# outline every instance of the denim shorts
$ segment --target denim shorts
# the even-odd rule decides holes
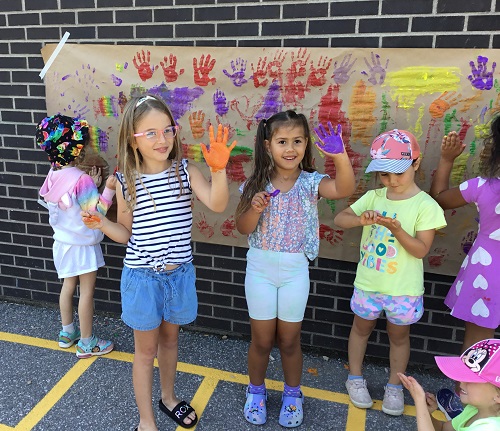
[[[304,253],[296,253],[278,252],[258,249],[251,247],[247,254],[247,267],[245,281],[245,291],[249,314],[252,319],[259,320],[268,320],[276,318],[288,322],[299,322],[303,320],[310,288],[308,260]]]
[[[190,262],[181,265],[172,270],[159,272],[151,268],[132,268],[124,266],[121,278],[122,321],[134,330],[146,331],[158,328],[163,320],[173,324],[182,325],[190,323],[196,320],[198,305],[195,283],[195,270],[194,265]]]
[[[368,292],[355,288],[350,302],[352,311],[360,317],[366,320],[374,320],[380,317],[383,311],[384,311],[388,321],[396,325],[409,325],[418,321],[422,316],[424,311],[423,300],[423,296],[396,296],[383,294],[376,292]]]

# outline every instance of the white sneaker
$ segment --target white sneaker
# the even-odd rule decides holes
[[[361,378],[359,379],[355,379],[347,380],[345,384],[349,395],[350,400],[355,407],[366,409],[373,407],[373,402],[366,385],[366,380]]]
[[[389,415],[398,416],[403,414],[404,408],[404,397],[402,388],[398,388],[390,387],[386,386],[382,407],[383,412]]]

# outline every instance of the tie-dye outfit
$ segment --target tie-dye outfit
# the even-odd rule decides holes
[[[50,170],[40,191],[40,196],[43,197],[49,208],[49,223],[54,231],[54,237],[53,252],[54,262],[59,278],[65,278],[95,271],[100,267],[104,265],[104,261],[100,244],[103,238],[103,233],[99,230],[93,230],[86,227],[79,212],[83,211],[97,211],[104,216],[112,203],[114,191],[106,188],[101,196],[91,177],[76,167],[67,167],[56,171]]]
[[[418,320],[423,312],[422,296],[424,292],[423,275],[423,262],[406,251],[388,229],[381,225],[374,224],[363,227],[360,249],[360,257],[354,282],[355,290],[350,306],[356,314],[368,320],[375,320],[384,310],[388,319],[395,324],[411,324]],[[350,207],[358,217],[365,211],[374,210],[385,216],[398,219],[403,229],[414,238],[419,231],[443,228],[446,224],[443,211],[436,202],[426,193],[422,191],[409,199],[401,200],[390,200],[386,198],[387,188],[369,191]]]
[[[479,212],[479,222],[478,235],[463,262],[455,280],[445,300],[445,304],[451,309],[451,315],[462,320],[487,328],[496,329],[500,324],[500,285],[498,273],[498,265],[500,261],[500,179],[496,178],[488,180],[478,177],[464,182],[458,186],[464,199],[469,203],[475,202]]]

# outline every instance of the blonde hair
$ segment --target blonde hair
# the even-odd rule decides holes
[[[118,170],[123,174],[127,187],[127,191],[126,206],[128,211],[133,211],[135,207],[137,198],[136,183],[137,178],[151,198],[154,205],[154,200],[141,179],[143,157],[136,147],[134,133],[138,132],[136,128],[138,123],[151,111],[155,110],[165,114],[169,117],[172,125],[176,125],[172,112],[163,100],[156,96],[150,94],[131,98],[124,107],[123,114],[119,128],[118,144],[117,148]],[[175,166],[175,173],[180,185],[179,197],[185,192],[179,171],[179,166],[182,156],[182,147],[178,133],[174,138],[174,145],[168,157],[169,160],[176,161]]]

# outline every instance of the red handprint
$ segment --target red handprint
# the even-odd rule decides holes
[[[319,230],[319,234],[320,240],[325,240],[332,245],[333,245],[342,241],[342,237],[344,232],[343,230],[338,230],[334,229],[329,226],[324,224],[320,224]]]
[[[284,62],[286,57],[286,53],[284,53],[284,49],[276,53],[274,57],[273,61],[269,62],[267,69],[269,77],[273,80],[277,79],[281,88],[282,80],[282,66]]]
[[[314,67],[314,62],[311,62],[310,69],[310,73],[307,82],[307,87],[319,87],[323,86],[326,82],[326,75],[332,63],[332,59],[328,59],[328,57],[322,57],[322,55],[318,61],[317,67]]]
[[[164,61],[160,62],[164,73],[165,81],[168,82],[173,82],[177,80],[178,76],[184,74],[184,69],[180,69],[179,72],[176,71],[177,59],[176,55],[171,54],[167,60],[167,56],[164,56]],[[169,61],[169,64],[166,62]]]
[[[204,213],[200,212],[198,221],[195,223],[201,234],[205,236],[207,239],[212,237],[214,233],[214,229],[215,225],[213,226],[209,225],[207,221]]]
[[[134,56],[133,61],[134,66],[135,66],[142,81],[145,81],[153,76],[153,73],[156,68],[150,64],[150,51],[148,50],[145,52],[143,49],[141,52],[137,52],[136,56]]]
[[[292,63],[286,74],[287,81],[285,85],[285,90],[283,96],[284,103],[293,103],[297,100],[304,99],[305,95],[306,84],[297,79],[297,78],[305,76],[306,72],[306,66],[311,55],[307,55],[307,49],[300,48],[297,54],[297,59],[292,51]]]
[[[217,78],[210,78],[209,75],[215,65],[216,60],[211,58],[210,54],[206,55],[206,59],[204,54],[202,54],[198,65],[198,60],[195,58],[193,58],[193,62],[194,80],[195,84],[201,86],[206,86],[210,83],[215,84]]]
[[[232,216],[228,218],[222,223],[220,230],[222,234],[222,235],[234,238],[238,237],[233,233],[236,228],[236,224],[233,216]]]
[[[264,87],[267,86],[268,80],[266,76],[267,74],[267,66],[266,68],[267,57],[260,57],[257,64],[257,68],[255,70],[254,68],[254,64],[252,63],[251,65],[253,73],[253,79],[255,88],[259,88],[257,87],[262,86]]]

